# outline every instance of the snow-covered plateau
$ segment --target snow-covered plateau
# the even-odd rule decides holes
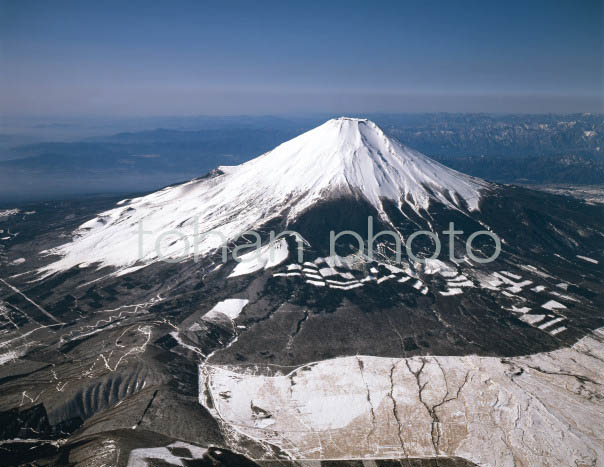
[[[277,375],[269,376],[256,366],[215,366],[207,363],[200,366],[200,400],[236,439],[241,435],[278,446],[295,459],[343,459],[461,457],[480,465],[499,466],[527,466],[604,465],[604,437],[601,428],[604,412],[602,405],[604,377],[601,368],[604,357],[604,330],[600,329],[568,348],[523,357],[505,358],[469,356],[435,356],[403,358],[385,358],[357,355],[316,362],[293,369],[272,369]]]

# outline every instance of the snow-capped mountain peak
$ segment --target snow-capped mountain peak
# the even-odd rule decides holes
[[[183,244],[202,232],[219,231],[229,242],[248,230],[256,229],[268,221],[281,216],[290,222],[318,202],[344,196],[363,197],[386,219],[382,200],[387,199],[400,205],[407,204],[415,211],[428,208],[430,202],[438,202],[454,209],[477,210],[481,191],[486,187],[486,183],[452,170],[391,139],[374,123],[368,120],[342,117],[327,122],[246,163],[233,167],[224,167],[217,176],[194,180],[181,185],[169,187],[143,197],[126,201],[81,226],[72,242],[52,251],[63,257],[48,267],[47,272],[67,269],[84,261],[122,267],[133,265],[139,261],[152,262],[158,259],[154,241],[149,241],[140,246],[138,233],[139,225],[156,236],[167,231],[177,229],[179,233],[175,242],[162,249],[165,256],[182,254]],[[209,237],[200,244],[198,253],[203,254],[221,245],[219,237]]]
[[[447,168],[419,153],[391,139],[374,123],[366,119],[341,117],[332,120],[279,146],[268,153],[239,167],[247,174],[265,174],[266,179],[276,191],[287,193],[305,193],[308,201],[345,191],[351,191],[366,198],[378,211],[382,212],[381,197],[401,203],[408,202],[414,209],[427,208],[432,198],[449,205],[453,203],[458,205],[462,198],[471,209],[477,209],[480,189],[484,186],[481,182]],[[298,203],[294,215],[307,207],[305,203]]]

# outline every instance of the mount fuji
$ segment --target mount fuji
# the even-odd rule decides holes
[[[603,217],[602,205],[473,178],[446,167],[391,138],[370,120],[338,117],[240,166],[219,167],[205,176],[140,197],[52,203],[0,211],[0,227],[3,231],[0,282],[0,432],[4,454],[15,465],[36,461],[58,465],[386,465],[395,460],[403,465],[599,465],[604,457],[599,427],[604,416],[602,263]],[[378,236],[371,255],[350,234],[338,237],[332,252],[330,232],[352,231],[364,239],[381,229],[397,234]],[[434,234],[417,237],[413,244],[416,257],[397,258],[396,235],[404,241],[420,230]],[[483,230],[501,239],[501,253],[492,261],[494,242],[488,235],[474,238],[469,255],[467,238]],[[435,236],[441,236],[453,222],[459,235],[442,240],[442,252],[435,256]],[[245,249],[241,262],[222,253]],[[270,233],[291,232],[272,242]],[[302,244],[303,260],[295,253]]]
[[[380,219],[392,225],[387,213],[387,202],[395,203],[403,214],[409,209],[414,217],[421,216],[433,203],[464,212],[477,210],[482,191],[487,190],[490,184],[454,171],[390,139],[371,120],[341,118],[332,120],[277,147],[273,150],[240,166],[219,168],[208,177],[171,187],[143,197],[119,202],[120,206],[104,213],[80,226],[73,242],[51,251],[64,257],[48,267],[48,271],[64,270],[82,263],[97,263],[102,266],[131,267],[137,262],[147,263],[159,260],[154,242],[145,242],[142,252],[137,243],[140,239],[138,228],[157,234],[178,229],[180,236],[163,250],[165,257],[176,257],[183,252],[185,244],[197,243],[201,254],[206,254],[219,245],[219,236],[212,236],[200,241],[197,237],[209,231],[220,233],[226,242],[232,242],[244,232],[259,229],[274,219],[282,218],[286,227],[293,225],[301,216],[318,203],[345,198],[360,200],[374,210]]]

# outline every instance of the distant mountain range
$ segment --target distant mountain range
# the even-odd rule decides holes
[[[322,118],[233,117],[229,119],[197,120],[187,125],[178,120],[178,127],[126,132],[69,142],[43,142],[10,146],[19,139],[12,135],[1,135],[0,148],[4,148],[0,163],[0,199],[13,197],[36,197],[96,192],[147,191],[207,173],[217,166],[239,164],[269,150],[280,142],[294,137],[315,126]],[[371,117],[388,135],[431,156],[446,165],[469,174],[499,182],[604,184],[604,118],[600,115],[585,114],[563,115],[516,115],[498,116],[479,114],[410,114],[406,115],[375,115]],[[152,123],[176,124],[171,119]]]

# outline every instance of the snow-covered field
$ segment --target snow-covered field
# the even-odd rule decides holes
[[[266,376],[255,366],[214,366],[210,363],[200,366],[200,402],[217,417],[234,440],[243,435],[279,446],[295,459],[381,458],[459,456],[481,465],[503,466],[526,465],[602,465],[604,458],[604,436],[600,427],[604,418],[601,363],[604,358],[604,330],[599,330],[569,348],[524,357],[502,358],[469,356],[461,357],[419,357],[395,359],[366,356],[352,356],[317,362],[289,370],[284,368],[275,376]]]

